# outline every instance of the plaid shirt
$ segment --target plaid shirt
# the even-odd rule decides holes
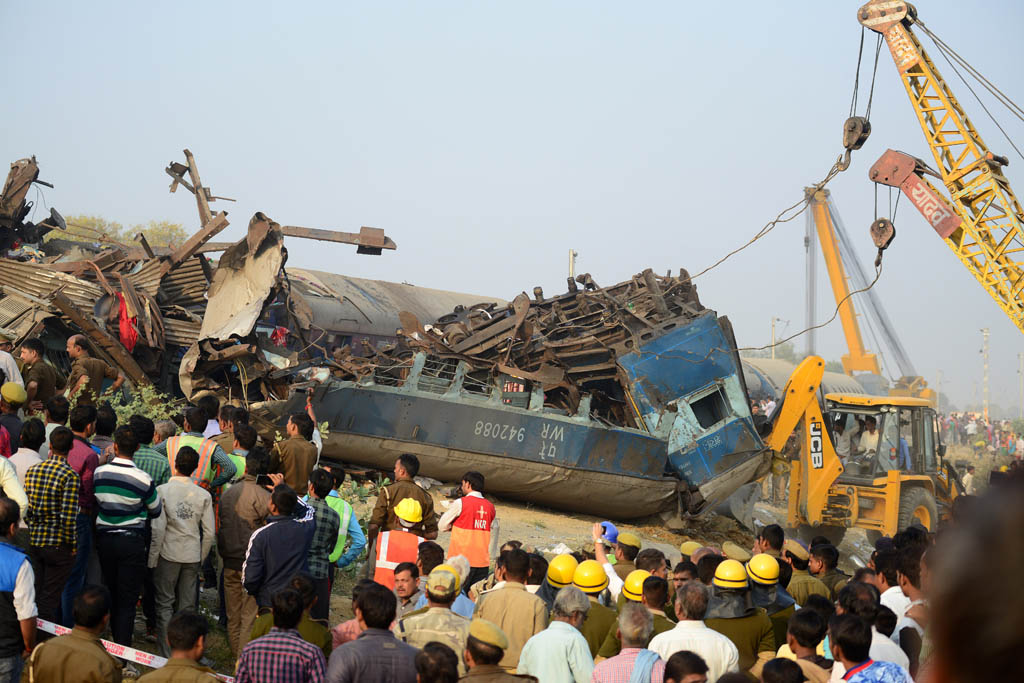
[[[25,518],[29,528],[31,546],[45,547],[66,544],[76,550],[76,517],[79,511],[79,476],[68,464],[65,456],[51,455],[48,459],[29,468],[26,473],[24,486],[29,503]]]
[[[328,575],[329,557],[335,546],[340,526],[340,516],[323,500],[310,496],[306,502],[314,511],[315,532],[308,553],[308,564],[310,575],[315,579],[326,579]]]
[[[168,458],[159,454],[150,444],[140,446],[133,457],[134,464],[149,475],[155,487],[157,487],[168,482],[171,476],[171,470],[169,464]]]
[[[596,664],[591,679],[591,683],[614,683],[618,681],[629,681],[633,673],[634,665],[637,657],[643,650],[639,648],[625,648],[617,655]],[[654,662],[650,677],[651,683],[663,683],[666,662],[659,658]]]
[[[296,629],[281,629],[274,626],[269,633],[250,642],[242,650],[235,677],[236,683],[261,683],[273,681],[275,683],[321,683],[325,682],[326,662],[322,649],[304,640]]]

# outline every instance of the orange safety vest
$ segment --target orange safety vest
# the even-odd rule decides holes
[[[184,434],[168,438],[166,451],[170,467],[174,472],[175,458],[180,447],[189,446],[198,452],[199,456],[198,465],[190,477],[193,483],[207,490],[211,490],[210,483],[214,477],[212,465],[212,458],[217,444],[211,440],[200,436]]]
[[[386,531],[379,534],[376,542],[377,548],[374,581],[386,586],[390,589],[394,589],[394,576],[395,568],[402,562],[416,562],[418,553],[418,545],[426,540],[410,532],[402,531]]]
[[[491,531],[496,514],[494,505],[485,499],[474,495],[468,495],[461,498],[461,513],[453,524],[448,552],[449,557],[464,555],[472,568],[488,567],[490,563],[490,553]]]

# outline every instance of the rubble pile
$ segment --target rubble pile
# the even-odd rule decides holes
[[[640,421],[630,399],[627,380],[616,359],[700,314],[704,309],[687,272],[681,268],[678,277],[656,275],[650,268],[626,281],[607,288],[599,287],[588,273],[568,280],[569,292],[546,299],[540,287],[534,288],[532,299],[523,292],[504,308],[491,304],[459,309],[424,327],[412,314],[402,313],[402,341],[365,357],[355,357],[347,347],[334,351],[335,375],[356,381],[372,375],[377,383],[399,383],[407,373],[416,352],[423,351],[432,359],[421,375],[438,377],[440,387],[449,384],[459,360],[470,367],[463,385],[471,392],[475,386],[484,394],[496,375],[505,375],[505,390],[518,379],[540,384],[545,392],[545,405],[574,414],[584,393],[592,396],[591,414],[612,424],[639,427]]]
[[[254,326],[271,301],[281,301],[292,315],[282,321],[281,347],[287,347],[290,338],[302,341],[311,321],[289,295],[284,264],[288,255],[283,246],[284,235],[356,245],[359,253],[377,254],[397,247],[380,229],[368,228],[352,233],[279,225],[258,211],[251,220],[247,236],[236,244],[209,241],[229,225],[226,211],[212,212],[210,202],[231,199],[215,196],[201,182],[193,155],[185,149],[185,163],[171,162],[164,171],[172,178],[171,192],[182,186],[195,196],[201,227],[179,247],[151,247],[140,233],[137,245],[122,244],[98,233],[94,241],[61,238],[44,240],[48,233],[68,229],[57,210],[37,225],[28,220],[33,204],[26,198],[33,183],[43,184],[35,158],[14,161],[0,197],[0,325],[17,344],[29,337],[43,338],[49,360],[66,374],[71,367],[63,345],[68,336],[79,333],[89,337],[96,355],[123,371],[130,384],[155,384],[170,394],[192,399],[205,388],[227,395],[236,389],[261,399],[273,393],[262,380],[250,391],[248,379],[263,380],[281,366],[262,354]],[[211,360],[229,360],[229,378],[192,372]],[[206,253],[224,252],[215,265]],[[245,358],[253,371],[246,376]],[[240,307],[239,292],[248,298]]]

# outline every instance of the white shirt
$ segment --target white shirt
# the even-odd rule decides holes
[[[909,671],[909,658],[898,645],[872,627],[872,640],[869,652],[870,658],[876,661],[890,662],[899,665],[905,670]],[[842,679],[846,672],[844,665],[839,661],[835,661],[831,670],[830,683],[841,683]],[[910,679],[909,672],[906,677]]]
[[[624,585],[624,581],[620,578],[612,565],[606,562],[603,566],[605,573],[609,580],[608,589],[610,592],[613,601],[617,601],[619,595]]]
[[[42,460],[46,460],[49,456],[49,439],[52,433],[56,428],[64,425],[53,423],[47,423],[45,426],[45,440],[39,450],[39,455]]]
[[[215,436],[220,435],[222,431],[217,420],[208,420],[208,423],[202,435],[206,438],[211,438]]]
[[[879,438],[879,433],[876,428],[875,434],[873,434],[866,430],[861,435],[859,445],[860,450],[866,452],[873,451],[877,451],[877,446]]]
[[[29,448],[21,447],[8,459],[15,468],[19,482],[24,486],[24,480],[27,469],[33,465],[40,463],[43,460],[37,452]]]
[[[446,511],[443,513],[438,522],[438,530],[444,532],[450,532],[454,523],[462,513],[462,498],[460,497],[451,503]],[[498,534],[499,522],[496,516],[491,523],[489,550],[490,557],[493,558],[498,555]],[[473,491],[462,497],[474,497],[482,499],[485,497],[480,493]]]
[[[715,681],[727,672],[738,672],[738,649],[729,638],[709,628],[701,621],[693,621],[685,620],[680,622],[671,630],[658,634],[650,642],[647,648],[657,653],[663,660],[668,660],[674,653],[685,650],[699,654],[708,667],[708,681]]]
[[[16,362],[11,354],[5,351],[0,351],[0,367],[4,372],[6,376],[6,381],[14,382],[24,387],[24,382]]]
[[[897,586],[892,586],[881,594],[881,604],[893,611],[896,616],[897,620],[903,619],[911,603],[910,599],[906,597],[902,590]]]
[[[774,400],[770,400],[764,409],[765,415],[770,418],[774,412],[777,406],[776,402]]]
[[[899,619],[893,632],[890,637],[894,643],[899,644],[900,631],[906,628],[912,628],[917,631],[918,635],[923,637],[924,633],[923,627],[915,620],[908,616],[904,615],[901,619]],[[909,603],[908,608],[917,605],[924,604],[925,600],[914,600]]]
[[[966,495],[975,495],[976,491],[974,483],[974,475],[970,473],[964,475],[962,481]]]
[[[851,430],[846,430],[837,437],[835,448],[837,454],[844,459],[850,455],[852,450],[854,434]]]
[[[28,499],[14,466],[7,458],[0,457],[0,488],[7,497],[17,502],[24,514],[28,507]]]
[[[556,681],[560,683],[590,683],[594,665],[587,641],[579,630],[570,624],[560,621],[553,621],[547,628],[531,637],[523,647],[516,673],[536,676],[541,682]]]
[[[207,491],[192,483],[188,476],[172,476],[168,482],[158,487],[159,500],[163,501],[163,514],[151,520],[152,535],[148,566],[155,569],[159,558],[169,561],[181,563],[201,562],[212,548],[215,537],[212,499]],[[200,526],[202,530],[202,537],[200,541]]]

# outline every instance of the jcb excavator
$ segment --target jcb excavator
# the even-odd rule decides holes
[[[863,527],[870,539],[893,534],[915,523],[935,532],[939,519],[946,516],[954,498],[964,490],[954,468],[943,461],[944,453],[937,416],[929,400],[911,397],[819,394],[825,365],[821,357],[810,356],[797,366],[784,389],[781,406],[776,409],[766,445],[778,453],[784,453],[790,436],[796,431],[801,441],[798,455],[791,460],[787,522],[803,538],[821,534],[837,545],[849,527]]]

